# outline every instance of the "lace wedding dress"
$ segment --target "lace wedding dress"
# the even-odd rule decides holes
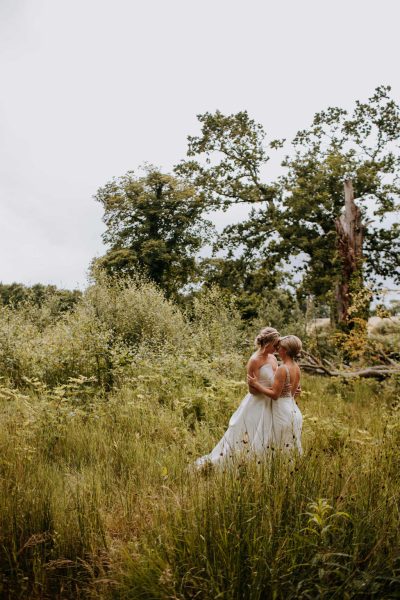
[[[291,390],[290,373],[287,366],[283,365],[286,370],[286,378],[284,386],[280,396],[277,400],[272,402],[272,438],[274,447],[290,450],[294,449],[301,453],[302,451],[301,441],[302,421],[302,415],[296,403]]]
[[[247,455],[251,453],[262,454],[271,447],[272,437],[272,406],[273,400],[260,393],[248,393],[230,419],[228,429],[213,450],[208,454],[196,460],[198,468],[207,463],[217,464],[236,454],[243,454]],[[270,364],[265,364],[260,367],[259,374],[259,382],[266,387],[272,387],[275,372]]]

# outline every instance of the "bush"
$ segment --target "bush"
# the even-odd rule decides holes
[[[40,307],[33,303],[25,302],[16,307],[0,307],[0,374],[18,386],[23,385],[24,377],[35,378],[50,386],[58,386],[80,376],[94,379],[100,387],[109,390],[115,383],[122,384],[126,378],[131,378],[138,364],[146,360],[149,366],[169,362],[172,355],[174,364],[189,357],[218,363],[222,371],[237,363],[238,354],[243,346],[243,333],[240,329],[240,319],[233,305],[216,289],[205,292],[196,301],[189,319],[152,283],[135,278],[122,282],[110,280],[101,275],[98,281],[89,287],[72,310],[62,315],[53,315],[50,310],[51,300]]]

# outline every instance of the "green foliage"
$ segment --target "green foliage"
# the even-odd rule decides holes
[[[122,599],[127,598],[244,598],[260,600],[264,598],[365,597],[393,598],[400,584],[397,479],[400,462],[399,380],[383,382],[327,380],[304,376],[300,404],[304,416],[303,457],[279,454],[258,460],[240,458],[228,468],[199,474],[193,467],[194,459],[211,449],[224,432],[228,419],[246,393],[244,358],[252,352],[252,342],[230,297],[214,287],[198,294],[188,315],[184,314],[150,282],[137,279],[116,282],[102,275],[84,294],[72,311],[60,317],[51,314],[46,307],[25,302],[16,307],[2,307],[0,318],[0,590],[1,597]],[[289,295],[268,298],[263,325],[270,318],[298,333],[296,305],[288,313]]]
[[[246,111],[227,116],[218,111],[213,114],[207,113],[198,116],[201,127],[201,136],[188,136],[188,160],[183,161],[175,167],[175,172],[191,181],[210,208],[225,209],[236,203],[262,204],[265,208],[262,219],[253,228],[255,211],[251,212],[250,221],[233,226],[228,226],[214,245],[214,251],[223,250],[227,253],[223,258],[213,258],[204,262],[202,275],[207,284],[215,284],[235,292],[239,297],[244,318],[252,318],[257,312],[257,294],[264,289],[273,289],[280,280],[278,260],[264,251],[265,246],[276,231],[275,219],[277,203],[279,199],[279,189],[277,185],[263,183],[263,170],[269,159],[267,150],[274,150],[282,145],[278,139],[267,144],[264,128],[249,117]]]
[[[353,281],[351,288],[351,303],[348,309],[348,316],[345,330],[336,332],[333,337],[334,340],[342,352],[346,362],[351,361],[359,360],[371,355],[371,343],[368,348],[368,310],[372,295],[371,289],[365,287],[358,281]]]
[[[55,285],[48,285],[36,284],[30,287],[18,283],[8,284],[0,283],[0,305],[7,306],[17,306],[22,303],[27,301],[39,307],[46,303],[51,305],[52,314],[58,314],[66,311],[72,309],[81,296],[81,292],[78,290],[57,289]]]
[[[335,220],[340,214],[343,206],[343,182],[346,178],[352,180],[356,198],[364,213],[364,274],[373,279],[376,275],[398,277],[399,235],[398,223],[384,229],[379,223],[380,217],[388,212],[396,210],[396,199],[399,193],[400,159],[396,145],[400,132],[400,109],[390,97],[390,87],[376,88],[374,95],[365,103],[357,102],[351,115],[342,109],[330,108],[315,115],[310,129],[299,132],[293,142],[294,156],[286,158],[284,164],[289,172],[282,180],[284,217],[279,231],[284,242],[278,248],[288,256],[295,252],[302,253],[307,256],[306,276],[303,283],[305,291],[320,297],[326,296],[332,290],[332,281],[341,268],[337,255]],[[367,220],[365,210],[371,199],[375,202],[375,223]]]
[[[295,296],[288,289],[276,289],[275,291],[263,294],[262,303],[258,312],[258,318],[252,322],[255,329],[267,326],[273,326],[283,335],[291,334],[298,336],[305,341],[307,337],[306,320],[304,313],[301,309]]]
[[[201,276],[206,287],[217,286],[228,293],[233,294],[238,308],[244,321],[251,321],[262,315],[266,298],[284,293],[278,286],[284,278],[274,267],[270,269],[269,265],[261,261],[257,264],[243,256],[235,259],[233,255],[223,258],[211,258],[202,260],[200,264],[201,268]],[[289,302],[291,309],[293,303]]]
[[[348,178],[352,180],[356,197],[364,213],[364,275],[373,280],[377,275],[397,278],[399,271],[399,227],[397,223],[383,226],[381,222],[383,215],[396,210],[399,195],[400,157],[397,142],[400,132],[400,108],[390,97],[390,87],[380,86],[366,103],[357,101],[351,113],[339,108],[331,108],[316,114],[310,128],[299,132],[292,143],[293,153],[283,161],[287,173],[274,183],[263,184],[263,169],[269,160],[263,127],[251,120],[245,111],[226,117],[219,112],[200,115],[201,136],[189,136],[188,159],[177,166],[175,171],[188,177],[211,206],[223,208],[238,202],[256,204],[246,221],[227,227],[215,245],[215,251],[224,249],[226,256],[206,262],[205,279],[220,284],[226,276],[225,286],[235,290],[241,277],[245,312],[252,316],[250,305],[261,289],[273,289],[284,274],[283,265],[288,264],[291,271],[303,273],[298,296],[313,296],[325,304],[334,304],[332,291],[343,268],[338,255],[338,242],[335,223],[344,205],[343,181]],[[374,222],[366,217],[366,207],[373,201],[375,206]],[[283,143],[276,141],[269,144],[270,148],[280,147]]]
[[[243,345],[243,334],[241,324],[240,316],[236,308],[235,303],[230,295],[225,295],[218,287],[213,287],[209,289],[205,288],[202,292],[195,297],[192,310],[190,314],[192,320],[193,340],[195,351],[201,356],[220,356],[228,352],[235,351]]]
[[[212,114],[208,112],[197,116],[202,127],[201,136],[188,136],[188,154],[190,160],[183,161],[174,168],[177,173],[191,180],[194,186],[199,189],[210,207],[221,208],[226,208],[233,202],[254,202],[267,201],[272,207],[276,191],[274,187],[263,184],[261,180],[261,171],[264,165],[268,162],[269,158],[266,152],[265,132],[262,126],[249,118],[247,111],[242,111],[236,114],[225,116],[219,110]],[[269,148],[276,148],[281,145],[279,141],[274,141],[269,144]]]
[[[183,179],[164,174],[153,167],[146,167],[144,175],[138,177],[132,172],[113,180],[98,190],[95,199],[100,202],[104,210],[103,220],[107,228],[102,238],[110,248],[106,255],[95,262],[110,274],[119,275],[133,275],[138,271],[145,274],[162,288],[168,296],[176,295],[181,288],[195,277],[197,270],[195,256],[211,231],[211,224],[202,218],[206,206],[194,187],[187,183]]]
[[[53,315],[46,304],[39,307],[33,303],[25,302],[17,307],[8,306],[0,308],[0,375],[16,385],[24,385],[24,377],[36,378],[51,387],[66,384],[70,379],[82,376],[93,379],[96,384],[107,391],[131,373],[137,357],[158,356],[174,351],[179,351],[188,356],[217,357],[223,361],[222,357],[237,353],[241,346],[240,319],[232,301],[216,289],[205,291],[196,298],[189,320],[177,306],[167,299],[154,283],[138,278],[125,278],[122,282],[98,274],[98,281],[87,289],[73,310],[60,317]]]

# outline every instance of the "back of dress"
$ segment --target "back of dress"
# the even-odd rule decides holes
[[[293,397],[291,389],[290,372],[287,365],[283,365],[286,371],[286,376],[284,385],[281,394],[277,400],[272,402],[272,408],[273,438],[275,446],[287,450],[295,449],[301,453],[302,451],[301,443],[302,415]]]
[[[285,381],[280,397],[283,398],[288,398],[288,397],[292,398],[291,384],[290,377],[290,373],[289,369],[287,365],[283,365],[286,371],[286,377]]]

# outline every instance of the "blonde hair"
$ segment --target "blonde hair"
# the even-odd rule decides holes
[[[290,358],[296,359],[299,355],[302,349],[302,342],[297,336],[293,335],[288,335],[279,339],[279,345],[284,348]]]
[[[263,348],[271,343],[278,342],[280,338],[279,332],[275,329],[271,327],[266,327],[261,329],[259,333],[255,339],[255,348]]]

